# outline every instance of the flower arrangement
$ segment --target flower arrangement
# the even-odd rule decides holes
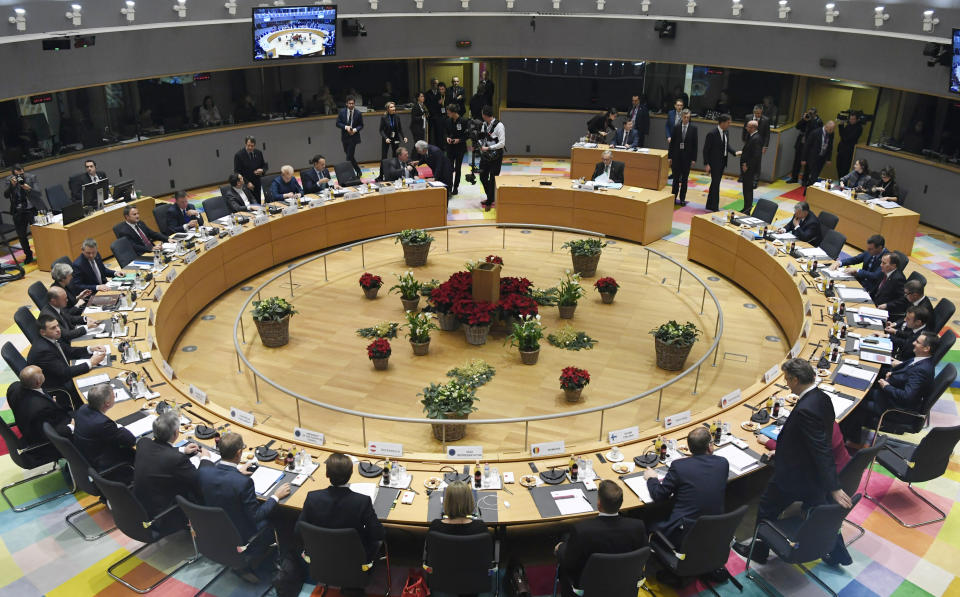
[[[411,300],[418,299],[421,283],[415,279],[412,271],[408,271],[403,274],[395,274],[399,282],[389,289],[390,292],[398,290],[403,300]]]
[[[489,255],[483,260],[487,263],[491,263],[496,264],[503,266],[504,264],[503,260],[501,257],[494,255]]]
[[[561,328],[554,334],[548,335],[547,339],[550,344],[556,347],[568,350],[579,350],[584,349],[588,350],[593,348],[597,341],[582,331],[574,329],[572,325],[568,324]]]
[[[590,382],[590,376],[587,370],[570,366],[563,369],[559,378],[561,388],[565,390],[570,390],[581,389]]]
[[[359,278],[359,284],[363,289],[380,288],[383,284],[382,278],[380,276],[372,274],[366,272]]]
[[[688,321],[684,324],[679,324],[676,320],[672,320],[653,329],[649,332],[657,339],[666,344],[684,347],[693,345],[702,332],[693,323]]]
[[[432,320],[432,315],[422,312],[406,311],[406,318],[407,322],[404,326],[408,328],[408,335],[411,342],[419,344],[430,342],[430,332],[439,328]]]
[[[397,335],[399,324],[395,322],[388,322],[381,322],[371,327],[360,328],[356,330],[357,335],[366,338],[395,338]]]
[[[500,279],[500,296],[511,294],[529,295],[533,285],[531,281],[523,277],[511,277],[507,276]]]
[[[269,297],[269,298],[253,302],[253,311],[252,316],[255,321],[279,321],[287,317],[297,313],[292,304],[280,297]]]
[[[619,285],[615,279],[611,277],[604,277],[599,279],[594,283],[594,287],[601,293],[616,294],[619,288]]]
[[[429,293],[430,310],[436,313],[451,313],[454,304],[459,300],[471,297],[472,280],[470,272],[465,271],[455,273],[445,282],[439,284]]]
[[[388,358],[392,353],[390,342],[385,338],[378,338],[367,346],[368,359],[379,359]]]
[[[512,330],[505,340],[509,340],[512,347],[517,347],[519,351],[527,352],[539,350],[540,346],[539,342],[543,337],[543,328],[540,315],[524,315],[519,323],[514,323]]]
[[[447,371],[446,375],[454,379],[462,384],[477,388],[483,385],[492,379],[496,373],[495,368],[482,360],[478,359],[466,363],[462,366]]]
[[[422,229],[406,229],[399,232],[394,243],[399,243],[406,245],[422,245],[431,243],[435,238]]]
[[[424,397],[421,401],[426,416],[433,419],[456,418],[463,418],[478,409],[473,405],[476,400],[476,387],[460,382],[456,378],[444,384],[432,383],[416,395]]]
[[[494,305],[486,301],[476,301],[471,298],[461,298],[453,304],[451,311],[454,315],[462,324],[470,326],[484,326],[491,324],[491,315],[494,309]]]
[[[579,239],[566,242],[560,248],[569,248],[572,255],[579,256],[592,256],[599,255],[604,247],[607,243],[597,238],[589,238],[585,239]]]
[[[561,279],[557,289],[557,303],[561,306],[565,306],[576,305],[579,299],[585,295],[585,291],[580,284],[581,278],[580,274],[572,273],[567,270],[565,279]]]
[[[538,306],[535,300],[528,296],[521,294],[506,294],[497,302],[496,307],[503,319],[514,317],[522,318],[527,317],[533,317],[538,315]]]

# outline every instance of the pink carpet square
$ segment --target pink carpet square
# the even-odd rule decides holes
[[[917,555],[869,531],[864,537],[852,545],[851,549],[858,551],[878,563],[888,568],[893,572],[904,578],[910,574],[920,559]]]

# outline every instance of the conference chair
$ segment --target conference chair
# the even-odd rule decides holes
[[[475,594],[491,592],[491,584],[496,584],[496,594],[499,595],[499,581],[498,577],[500,544],[488,533],[458,536],[432,531],[427,534],[424,549],[423,567],[427,574],[427,579],[430,590],[446,593],[459,594],[470,593]]]
[[[362,184],[361,180],[357,175],[351,163],[346,161],[335,164],[334,168],[337,182],[341,187],[356,186]]]
[[[185,566],[199,559],[199,554],[195,552],[193,557],[183,561],[174,569],[147,588],[137,587],[116,574],[115,570],[147,548],[157,543],[163,536],[152,528],[157,521],[171,512],[180,508],[175,504],[151,518],[134,494],[131,487],[123,483],[108,479],[90,468],[89,475],[108,503],[118,529],[124,534],[134,540],[144,544],[107,568],[108,575],[134,592],[141,594],[148,593],[164,582]]]
[[[906,268],[910,260],[908,256],[904,253],[900,251],[893,251],[893,253],[897,255],[899,260],[900,264],[899,268],[902,273]]]
[[[51,211],[51,210],[46,200],[38,193],[30,193],[28,196],[28,200],[33,208],[38,211]]]
[[[66,206],[73,202],[65,190],[62,185],[58,184],[44,188],[47,203],[52,211],[60,211]]]
[[[133,247],[132,243],[126,238],[119,238],[111,242],[110,248],[121,269],[125,268],[128,264],[141,257]]]
[[[39,324],[29,308],[25,306],[21,306],[15,311],[14,320],[21,331],[31,344],[35,344],[43,339],[39,333]]]
[[[907,190],[901,186],[899,189],[899,195],[898,199],[901,206],[906,206],[908,194]]]
[[[88,512],[97,507],[106,505],[106,501],[100,490],[94,483],[89,474],[92,467],[83,455],[70,440],[62,436],[48,423],[44,423],[43,428],[45,434],[63,458],[67,460],[75,487],[80,490],[99,499],[96,502],[71,513],[65,517],[66,523],[86,541],[94,541],[117,529],[116,525],[95,535],[88,535],[74,524],[73,519]],[[104,477],[121,468],[133,468],[129,463],[121,463],[98,472]]]
[[[231,187],[229,184],[224,184],[219,187],[219,191],[221,196],[224,196],[230,191]]]
[[[42,309],[47,303],[47,287],[40,281],[36,281],[28,287],[27,294],[38,309]]]
[[[650,545],[653,554],[665,567],[678,577],[699,577],[713,593],[717,594],[704,575],[720,569],[726,570],[726,565],[735,533],[747,510],[748,506],[744,505],[733,511],[725,514],[700,516],[686,532],[679,546],[675,546],[661,531],[654,531]],[[742,585],[727,572],[728,579],[742,591]]]
[[[934,308],[934,328],[932,329],[936,334],[940,332],[954,314],[956,310],[954,303],[948,299],[944,298],[937,302]]]
[[[940,338],[940,341],[936,350],[931,356],[933,359],[936,367],[944,357],[953,347],[956,341],[956,335],[952,330],[948,329]]]
[[[61,257],[57,259],[53,262],[53,266],[59,263],[63,263],[67,265],[71,265],[71,267],[73,262],[72,259],[68,256],[61,256]]]
[[[324,585],[322,596],[329,586],[358,588],[367,586],[372,568],[367,561],[366,553],[357,529],[332,529],[315,526],[300,520],[296,525],[295,531],[301,538],[305,553],[309,558],[310,577],[319,585]],[[386,543],[381,541],[376,552],[385,554],[376,559],[385,559],[387,584],[385,595],[389,595],[391,589],[389,558]]]
[[[582,597],[637,597],[639,593],[638,589],[643,588],[652,595],[655,595],[646,585],[643,571],[652,549],[648,546],[630,552],[615,554],[594,553],[589,557],[581,574],[580,579]],[[558,583],[555,581],[554,597],[556,597]]]
[[[825,232],[819,247],[832,259],[836,260],[840,254],[846,241],[845,235],[835,230],[829,229]]]
[[[906,281],[918,280],[925,288],[927,281],[925,276],[916,271],[913,271],[909,276]]]
[[[174,232],[169,229],[166,224],[166,214],[170,207],[171,203],[164,203],[153,208],[153,215],[158,228],[161,233],[168,236]]]
[[[0,349],[0,353],[3,359],[10,368],[13,373],[18,377],[23,368],[27,366],[27,361],[16,347],[9,341],[4,343]]]
[[[202,201],[203,210],[209,223],[225,216],[229,216],[231,212],[224,198],[222,196],[206,199]]]
[[[263,194],[263,202],[268,203],[280,200],[272,195],[272,185],[274,180],[280,176],[278,173],[274,175],[266,175],[261,178],[261,186]]]
[[[222,569],[194,595],[198,597],[229,569],[247,569],[250,564],[245,552],[251,544],[265,534],[274,532],[271,527],[265,526],[257,532],[245,543],[236,527],[222,508],[198,505],[178,495],[175,500],[189,520],[197,553],[221,565]],[[268,582],[267,587],[260,595],[265,595],[273,588]]]
[[[951,363],[947,365],[936,375],[931,393],[923,398],[920,409],[916,412],[899,409],[888,409],[882,413],[876,427],[878,431],[901,435],[909,433],[918,433],[926,426],[929,420],[929,414],[937,401],[956,379],[957,373],[955,366]]]
[[[881,437],[872,447],[859,450],[843,468],[838,474],[840,485],[846,494],[851,496],[856,494],[863,479],[863,475],[873,462],[878,452],[882,450],[885,444],[885,438]],[[845,519],[845,523],[854,527],[858,534],[844,544],[848,546],[861,538],[866,532],[862,526],[849,520]]]
[[[778,209],[778,204],[773,201],[765,199],[758,199],[751,215],[756,218],[763,220],[769,224],[772,224]]]
[[[7,241],[7,236],[11,233],[15,233],[16,229],[15,225],[3,222],[2,214],[0,214],[0,239],[2,239],[5,245]]]
[[[931,520],[914,523],[905,523],[881,502],[881,498],[869,495],[869,485],[870,475],[868,475],[865,497],[876,504],[902,526],[912,528],[940,522],[946,519],[946,514],[914,489],[913,484],[924,482],[939,478],[947,469],[951,455],[960,438],[960,426],[933,428],[918,444],[887,438],[883,449],[877,456],[877,463],[884,467],[897,479],[906,483],[909,490],[918,498],[941,515]]]
[[[71,202],[82,200],[82,190],[84,173],[81,173],[70,176],[67,183],[71,193]]]

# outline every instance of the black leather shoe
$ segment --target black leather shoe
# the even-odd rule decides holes
[[[22,261],[23,265],[27,265],[33,263],[35,260],[33,256],[28,256],[30,257],[25,258],[23,262]]]
[[[745,542],[743,543],[734,543],[733,548],[735,552],[745,558],[750,557],[750,542]],[[754,549],[752,560],[753,561],[759,564],[766,564],[769,555],[764,550],[757,548],[759,549]]]

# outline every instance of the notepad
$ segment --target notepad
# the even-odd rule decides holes
[[[100,374],[96,375],[78,378],[74,380],[78,388],[82,390],[82,389],[103,383],[109,383],[111,378],[106,374]]]
[[[832,402],[835,414],[835,418],[838,419],[842,418],[846,413],[855,404],[854,400],[834,394],[830,392],[825,392]]]
[[[882,319],[889,319],[889,313],[887,310],[864,306],[857,309],[858,313],[864,316]]]
[[[375,502],[378,489],[377,483],[350,483],[349,487],[352,491],[366,496],[370,499],[372,503]]]
[[[623,479],[623,481],[639,498],[644,503],[651,503],[654,501],[649,492],[647,481],[642,475],[639,475]]]
[[[874,373],[853,366],[845,364],[841,366],[836,375],[834,381],[839,384],[859,390],[866,390],[874,380]]]
[[[821,249],[818,247],[812,247],[810,248],[806,248],[798,249],[798,253],[805,257],[809,259],[822,260],[828,260],[829,256]]]
[[[731,471],[737,474],[741,474],[754,467],[759,464],[758,460],[751,456],[746,452],[731,444],[729,444],[714,451],[714,454],[721,456],[728,461]]]
[[[152,423],[158,417],[155,415],[148,415],[124,426],[135,437],[140,437],[149,433],[152,432]]]
[[[594,510],[584,495],[582,489],[578,488],[572,488],[572,489],[552,491],[551,496],[555,502],[561,515],[568,515],[591,512]]]
[[[261,465],[257,470],[253,472],[251,479],[253,480],[256,493],[261,496],[265,494],[283,477],[284,473],[282,470],[273,469]]]
[[[868,292],[858,288],[837,287],[836,291],[841,299],[845,301],[857,301],[862,302],[871,300]]]
[[[775,240],[788,241],[793,241],[797,238],[791,233],[775,233],[771,235]]]

